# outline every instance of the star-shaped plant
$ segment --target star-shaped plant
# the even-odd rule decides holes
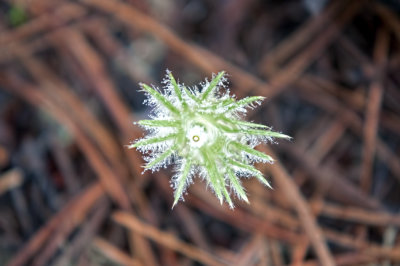
[[[177,164],[177,170],[171,182],[175,190],[173,207],[181,199],[184,192],[193,181],[193,177],[197,174],[206,181],[222,204],[224,198],[232,209],[233,205],[227,186],[238,198],[247,202],[249,201],[238,177],[248,177],[253,176],[266,186],[271,187],[260,171],[252,165],[257,162],[272,163],[273,159],[268,155],[254,149],[254,147],[262,142],[273,141],[273,138],[291,139],[286,135],[272,131],[266,126],[242,120],[247,108],[253,108],[265,98],[259,96],[247,97],[238,101],[229,94],[229,90],[225,88],[226,79],[223,71],[208,81],[201,83],[201,90],[196,87],[191,89],[177,82],[168,70],[164,81],[165,89],[162,93],[156,88],[140,83],[141,87],[148,97],[145,103],[153,107],[152,120],[142,120],[137,123],[149,132],[147,136],[131,144],[129,148],[136,148],[145,154],[146,168],[154,171],[173,162]]]

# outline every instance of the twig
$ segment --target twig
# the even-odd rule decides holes
[[[319,166],[319,161],[314,157],[307,153],[305,150],[295,146],[282,143],[279,147],[283,150],[292,158],[296,160],[303,169],[308,172],[310,176],[320,187],[324,189],[329,197],[340,202],[371,209],[380,209],[380,203],[376,200],[370,198],[361,190],[350,182],[339,175],[328,166],[327,165]]]
[[[24,179],[21,170],[17,168],[18,169],[12,169],[5,172],[0,175],[0,195],[1,195],[9,190],[19,186],[23,183]]]
[[[325,95],[320,93],[309,80],[305,79],[301,79],[297,83],[302,90],[300,97],[313,104],[317,106],[334,114],[340,114],[338,116],[345,125],[354,132],[358,135],[361,135],[362,129],[362,122],[356,113],[343,104],[333,99],[329,98]],[[400,181],[400,160],[379,137],[377,140],[377,154],[380,159],[387,164],[389,168],[393,172],[395,177]]]
[[[28,23],[21,26],[10,32],[3,32],[0,38],[0,45],[3,48],[0,53],[7,53],[7,48],[10,43],[19,43],[28,38],[32,36],[40,35],[41,32],[47,31],[51,28],[65,24],[72,20],[84,17],[86,14],[86,10],[76,4],[69,2],[68,3],[64,2],[57,9],[37,17]]]
[[[193,246],[185,243],[175,237],[174,235],[163,232],[152,226],[144,223],[140,221],[133,215],[129,213],[117,211],[113,213],[112,218],[118,223],[130,229],[137,233],[149,238],[154,241],[160,244],[183,254],[197,261],[204,263],[208,265],[229,265],[231,263],[225,262],[209,253]]]
[[[361,250],[367,254],[375,257],[376,258],[389,258],[397,261],[400,260],[400,246],[395,247],[391,248],[385,247],[381,247],[380,245],[372,244],[368,242],[362,241],[346,234],[339,233],[335,231],[328,229],[324,229],[323,231],[327,239],[343,246],[348,247],[355,249]]]
[[[88,139],[85,134],[82,133],[80,129],[71,118],[50,100],[49,100],[38,90],[27,84],[15,79],[11,80],[9,79],[8,88],[13,88],[12,92],[17,94],[32,104],[36,105],[40,108],[45,108],[56,117],[60,122],[68,127],[72,131],[75,136],[77,141],[85,155],[86,155],[89,162],[97,172],[99,178],[103,184],[105,189],[110,195],[113,198],[119,203],[122,208],[130,208],[129,200],[120,183],[118,183],[118,179],[113,172],[103,160],[98,153],[93,145]]]
[[[335,256],[335,261],[336,265],[362,265],[370,263],[377,262],[378,260],[372,256],[367,255],[369,254],[356,252],[352,252],[350,253],[346,253],[342,255],[339,255]],[[315,261],[307,261],[302,264],[302,266],[320,266],[319,262]]]
[[[93,242],[94,247],[98,249],[108,258],[122,265],[133,266],[142,266],[143,264],[138,260],[129,256],[129,255],[125,253],[104,239],[99,237],[97,237]]]
[[[74,257],[84,251],[95,236],[101,225],[104,221],[108,213],[110,205],[106,200],[100,200],[94,207],[94,213],[89,219],[87,223],[83,225],[83,227],[78,235],[69,243],[63,249],[62,253],[56,260],[52,265],[58,266],[62,266],[67,265],[74,262]],[[42,263],[38,265],[43,265]]]
[[[280,65],[289,58],[294,55],[294,53],[306,44],[316,34],[327,25],[343,6],[344,1],[334,1],[323,11],[316,16],[311,17],[309,21],[306,22],[302,25],[291,35],[287,37],[280,43],[274,48],[270,51],[260,60],[260,64],[259,68],[265,73],[269,73],[269,75],[273,75],[278,70]]]
[[[261,81],[250,74],[228,63],[221,58],[200,47],[193,44],[189,44],[183,40],[168,28],[158,22],[149,16],[144,14],[135,8],[120,1],[114,0],[82,0],[80,1],[112,14],[118,19],[134,28],[143,31],[151,32],[155,36],[161,39],[172,49],[176,52],[184,56],[195,65],[208,74],[213,72],[217,72],[223,69],[227,70],[232,76],[236,85],[239,87],[244,88],[254,87],[261,84]]]
[[[379,121],[379,116],[383,94],[383,81],[381,75],[380,70],[387,61],[387,54],[389,42],[390,40],[388,34],[385,29],[381,29],[378,33],[374,54],[375,62],[377,66],[376,73],[377,77],[370,86],[370,88],[366,110],[366,120],[364,126],[364,135],[363,158],[361,168],[360,181],[362,189],[367,192],[370,190],[372,182],[373,161],[376,147],[377,129]]]
[[[260,235],[255,234],[241,251],[237,254],[237,258],[235,261],[235,265],[240,266],[254,265],[256,261],[262,250],[263,249],[265,249],[265,239]]]
[[[395,13],[389,9],[384,5],[380,3],[374,3],[371,8],[376,12],[387,25],[388,27],[392,29],[393,32],[398,40],[399,43],[400,41],[400,21],[398,17]]]
[[[300,193],[300,192],[295,184],[289,176],[286,171],[283,167],[279,162],[275,162],[269,169],[272,174],[275,178],[275,181],[280,189],[292,203],[296,210],[303,228],[308,236],[314,249],[316,252],[319,259],[323,265],[335,265],[332,255],[331,255],[321,231],[317,225],[316,221],[311,212],[304,198]],[[274,158],[277,158],[273,151],[266,147],[263,149]]]
[[[78,224],[84,217],[87,212],[100,197],[104,195],[104,191],[98,182],[87,188],[77,196],[70,200],[68,204],[59,212],[50,219],[25,245],[14,257],[8,264],[10,266],[17,266],[26,264],[28,261],[41,247],[45,243],[60,224],[68,220],[73,221],[73,223]]]
[[[300,235],[279,227],[267,220],[264,220],[254,216],[251,216],[246,212],[238,208],[233,212],[226,207],[219,205],[215,199],[209,196],[209,192],[205,191],[201,184],[195,184],[190,188],[191,192],[198,197],[193,197],[189,195],[188,203],[193,205],[207,213],[211,214],[214,217],[245,231],[249,232],[262,234],[268,237],[281,240],[291,244],[299,243]]]
[[[330,217],[336,219],[340,219],[348,221],[355,222],[367,225],[382,226],[386,226],[393,225],[400,226],[400,215],[396,215],[385,212],[379,212],[370,211],[358,208],[350,207],[341,207],[333,204],[325,203],[320,206],[321,216],[325,216]]]

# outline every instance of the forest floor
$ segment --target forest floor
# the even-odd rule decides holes
[[[400,4],[396,1],[338,0],[334,1],[188,0],[75,0],[4,0],[0,5],[0,265],[341,265],[400,265]],[[248,120],[263,124],[293,137],[292,141],[280,140],[275,144],[256,147],[272,155],[277,162],[257,165],[275,189],[269,190],[254,178],[242,179],[250,204],[235,199],[235,210],[220,204],[205,182],[196,178],[181,202],[171,210],[174,194],[169,182],[175,171],[172,166],[157,172],[143,171],[144,160],[139,152],[125,147],[145,133],[134,122],[148,117],[150,110],[143,103],[145,97],[138,84],[142,82],[160,87],[168,68],[179,81],[191,86],[224,69],[228,73],[230,91],[239,98],[258,95],[267,97],[261,106],[249,112]]]

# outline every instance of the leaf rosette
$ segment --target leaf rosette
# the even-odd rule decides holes
[[[220,201],[221,205],[224,199],[232,209],[234,205],[230,195],[232,191],[240,199],[248,202],[247,196],[239,178],[253,176],[266,186],[271,187],[261,172],[254,167],[255,162],[273,163],[273,159],[268,155],[254,149],[254,147],[263,142],[272,142],[274,138],[290,139],[289,136],[273,131],[265,125],[245,121],[244,117],[248,108],[255,108],[264,98],[260,96],[247,97],[237,101],[230,93],[226,86],[225,71],[213,76],[212,80],[201,83],[199,88],[189,88],[177,82],[170,71],[168,71],[164,80],[165,88],[161,93],[157,88],[141,83],[141,88],[148,95],[145,103],[154,108],[150,120],[142,120],[137,123],[148,131],[148,135],[132,143],[129,147],[136,148],[147,155],[145,168],[155,171],[172,163],[177,163],[177,170],[171,181],[174,191],[174,207],[181,198],[188,187],[193,181],[193,177],[197,175],[204,179]]]

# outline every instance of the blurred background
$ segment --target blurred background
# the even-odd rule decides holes
[[[236,0],[19,0],[2,0],[0,8],[0,265],[316,265],[400,265],[400,3],[395,0],[370,1],[356,0],[292,0],[288,1]],[[182,201],[171,211],[173,192],[169,182],[174,167],[142,174],[143,161],[140,152],[125,148],[129,143],[145,134],[132,122],[148,117],[150,110],[143,104],[144,94],[138,91],[140,82],[160,86],[168,68],[179,81],[191,86],[222,70],[228,72],[231,91],[239,98],[258,95],[268,97],[259,108],[249,113],[249,120],[264,124],[293,137],[293,141],[260,146],[259,150],[271,152],[277,163],[257,166],[271,182],[274,189],[270,191],[254,179],[242,180],[251,204],[235,201],[236,209],[230,210],[226,204],[222,206],[203,181],[197,178]]]

